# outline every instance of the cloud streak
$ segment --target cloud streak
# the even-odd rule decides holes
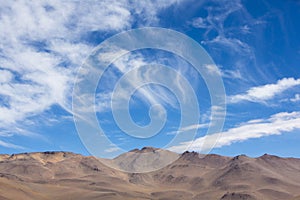
[[[152,65],[160,63],[166,66],[166,70],[170,64],[168,60],[172,60],[172,64],[177,65],[181,64],[179,60],[168,58],[170,57],[156,58],[158,57],[149,59],[141,53],[131,52],[114,61],[112,70],[103,75],[109,77],[108,80],[103,81],[101,88],[101,92],[97,93],[96,98],[96,111],[103,112],[110,110],[112,93],[114,93],[113,88],[115,82],[132,70],[136,68],[136,73],[132,73],[130,79],[126,79],[126,84],[133,86],[146,80],[164,79],[168,73],[156,70]],[[172,88],[167,88],[153,84],[147,84],[138,88],[134,95],[132,102],[135,103],[135,99],[141,100],[145,104],[150,106],[159,104],[165,107],[170,107],[174,109],[180,109],[178,101],[173,93]],[[180,70],[172,80],[173,87],[177,88],[181,95],[187,100],[188,96],[182,82],[182,77],[191,77],[193,72]],[[118,93],[119,99],[127,99],[128,95],[128,91],[124,89]],[[109,61],[116,53],[108,53],[110,54],[100,55],[100,59]],[[192,78],[189,83],[194,86],[197,82]],[[141,70],[141,66],[152,66],[145,70]],[[116,52],[122,52],[122,50],[116,50]],[[189,69],[189,66],[184,66],[185,68]],[[124,108],[123,104],[119,107]]]
[[[0,146],[8,148],[19,149],[26,149],[24,147],[10,143],[2,141],[1,139],[0,142]]]
[[[300,85],[300,79],[290,78],[284,78],[282,79],[277,81],[277,83],[273,84],[268,84],[261,86],[253,87],[248,90],[243,94],[239,94],[231,96],[228,97],[229,103],[237,103],[245,101],[258,102],[262,103],[268,100],[270,100],[286,91],[287,90],[293,87],[298,86]]]
[[[293,102],[299,102],[300,100],[300,94],[295,94],[294,98],[291,98],[290,101]]]
[[[300,129],[300,112],[283,112],[272,115],[267,119],[258,119],[249,121],[238,126],[233,128],[228,129],[228,130],[221,133],[221,137],[219,138],[213,148],[219,148],[233,144],[233,143],[245,141],[249,139],[258,138],[264,137],[272,135],[280,135],[285,132],[291,132],[295,130]],[[203,137],[198,138],[194,141],[184,142],[176,146],[169,147],[169,150],[177,152],[185,151],[187,146],[189,146],[189,150],[200,151],[200,152],[210,148],[210,146],[203,146],[203,144],[208,144],[204,141],[214,141],[219,134],[213,134],[211,135],[207,135]]]

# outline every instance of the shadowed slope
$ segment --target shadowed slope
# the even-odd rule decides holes
[[[273,200],[287,199],[298,200],[300,185],[300,159],[288,158],[281,158],[276,156],[264,155],[258,158],[250,158],[244,155],[233,157],[226,157],[212,154],[204,156],[194,152],[186,152],[180,155],[167,151],[149,147],[139,150],[137,149],[119,156],[111,161],[116,165],[121,165],[128,168],[143,169],[149,165],[158,163],[169,156],[178,156],[176,161],[159,170],[146,173],[127,173],[110,168],[103,164],[103,159],[82,156],[77,154],[62,152],[28,153],[13,155],[0,155],[0,199],[99,199],[192,199],[197,200],[218,199],[222,200],[231,199],[237,200],[247,199],[252,200],[256,199]],[[146,159],[143,155],[152,155]]]

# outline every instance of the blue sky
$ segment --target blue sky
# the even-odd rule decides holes
[[[260,1],[253,0],[243,1],[236,0],[228,1],[175,0],[167,1],[104,1],[26,1],[1,1],[0,6],[0,153],[11,153],[54,150],[61,151],[70,151],[89,155],[88,150],[80,139],[74,123],[72,105],[73,88],[78,70],[97,45],[114,35],[127,30],[146,27],[158,27],[170,29],[183,33],[198,42],[207,52],[214,61],[215,66],[207,67],[206,71],[215,73],[222,78],[226,94],[227,110],[223,130],[211,153],[226,155],[246,154],[250,156],[258,156],[265,153],[287,156],[300,157],[299,149],[300,137],[300,21],[300,2],[292,0]],[[183,152],[187,144],[191,144],[190,150],[202,151],[203,143],[209,136],[205,137],[210,121],[212,111],[218,112],[219,107],[213,106],[210,101],[211,96],[203,79],[187,61],[169,52],[155,49],[142,49],[125,54],[109,66],[97,86],[95,95],[96,103],[95,108],[99,124],[110,141],[125,151],[146,146],[164,147],[176,136],[176,131],[188,135],[192,131],[197,131],[192,145],[190,140],[180,141],[168,148],[177,152]],[[141,87],[130,97],[129,110],[133,121],[142,127],[150,123],[149,108],[155,104],[163,106],[167,114],[164,126],[154,137],[134,138],[118,127],[110,108],[110,101],[116,84],[121,77],[132,70],[153,64],[165,65],[179,72],[188,80],[197,97],[200,111],[197,122],[184,127],[180,127],[181,114],[179,101],[169,88],[153,84]],[[129,80],[134,83],[138,82],[149,72],[140,70]],[[115,152],[117,148],[113,146],[102,149],[103,155]],[[174,86],[180,88],[183,84],[174,77]],[[190,97],[188,88],[183,88],[182,96]],[[157,79],[169,75],[162,73],[155,74]]]

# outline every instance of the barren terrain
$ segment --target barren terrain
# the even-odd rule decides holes
[[[129,152],[109,161],[116,166],[122,165],[125,169],[134,168],[139,169],[150,164],[158,164],[163,157],[178,156],[176,161],[161,169],[146,173],[129,173],[110,168],[103,164],[104,160],[93,157],[88,157],[77,154],[65,152],[28,153],[11,155],[0,155],[0,200],[17,199],[27,200],[36,199],[41,200],[52,199],[71,200],[94,199],[103,199],[107,200],[120,199],[149,199],[172,200],[176,199],[199,200],[240,200],[244,199],[255,200],[300,200],[300,159],[290,158],[282,158],[266,154],[257,158],[252,158],[242,155],[234,157],[226,157],[212,154],[202,157],[194,152],[186,152],[181,155],[166,151],[148,147],[140,150],[132,150],[136,153],[133,157]],[[146,152],[152,156],[145,166],[145,158],[136,156]]]

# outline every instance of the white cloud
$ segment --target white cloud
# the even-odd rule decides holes
[[[116,147],[111,147],[113,148],[109,148],[104,151],[108,153],[116,152],[120,150],[120,148]]]
[[[221,68],[221,66],[211,65],[206,65],[204,66],[209,73],[213,75],[220,76],[224,77],[222,78],[235,79],[242,79],[242,78],[241,74],[239,70],[226,70]]]
[[[200,16],[196,17],[187,23],[194,28],[199,28],[201,32],[201,43],[205,46],[212,57],[219,58],[222,60],[226,60],[228,67],[232,67],[232,72],[239,72],[237,73],[224,73],[222,74],[224,78],[232,78],[230,79],[238,78],[244,81],[255,81],[257,77],[257,74],[261,72],[261,66],[257,66],[255,50],[253,43],[249,43],[248,37],[259,27],[265,26],[263,21],[250,15],[241,0],[233,0],[229,2],[221,0],[211,0],[210,3],[202,2],[201,9],[207,13],[204,17],[199,11]],[[235,23],[228,23],[233,15],[238,21]],[[251,71],[244,67],[250,65],[252,66]],[[252,73],[255,69],[257,73]],[[211,6],[212,3],[217,6]],[[241,79],[241,74],[243,75],[243,79]]]
[[[111,31],[115,32],[131,28],[132,24],[141,19],[146,19],[148,24],[157,22],[156,14],[163,8],[168,7],[178,1],[144,1],[133,3],[127,0],[115,1],[106,0],[102,1],[58,1],[60,0],[46,1],[41,1],[2,1],[0,7],[0,25],[1,29],[0,34],[0,97],[0,128],[14,131],[18,131],[11,128],[16,126],[29,117],[41,114],[54,105],[59,105],[69,111],[71,110],[70,99],[73,82],[75,75],[77,69],[92,50],[95,45],[90,43],[88,36],[91,32],[98,31],[104,32]]]
[[[224,70],[220,71],[222,72],[222,77],[225,78],[233,80],[240,79],[242,79],[242,76],[240,70],[236,69],[238,70]]]
[[[295,102],[299,102],[300,100],[300,94],[295,94],[294,98],[291,98],[290,101]]]
[[[211,26],[209,22],[204,18],[200,17],[193,19],[191,23],[193,27],[197,28],[201,28],[205,29],[210,27]]]
[[[97,93],[95,99],[95,110],[98,112],[105,112],[110,110],[111,104],[111,98],[112,94],[111,92],[107,93],[108,92],[103,92],[101,93]]]
[[[253,21],[246,17],[246,13],[241,16],[241,20],[245,20],[245,23],[249,23],[242,28],[238,27],[234,27],[226,28],[225,22],[230,15],[238,11],[243,12],[243,6],[240,0],[234,0],[229,3],[222,1],[213,1],[218,5],[217,8],[213,9],[209,6],[204,4],[203,8],[207,10],[208,14],[206,17],[202,17],[194,18],[190,23],[193,27],[198,28],[204,29],[205,31],[203,38],[202,44],[207,44],[211,46],[221,46],[227,50],[233,53],[237,56],[247,56],[249,59],[249,56],[254,57],[252,49],[247,43],[242,41],[240,38],[234,37],[231,33],[233,30],[238,33],[242,30],[245,34],[245,26],[248,32],[249,31],[249,27]],[[211,37],[211,32],[213,32],[215,36]]]
[[[222,132],[220,137],[214,146],[214,148],[218,148],[229,145],[236,142],[241,142],[250,139],[255,138],[259,138],[272,135],[279,135],[285,132],[290,132],[300,128],[300,112],[292,112],[290,113],[286,112],[282,112],[273,115],[266,119],[259,119],[251,120],[236,127],[229,129],[226,131]],[[219,137],[219,134],[213,134],[211,135],[207,135],[203,137],[198,138],[194,141],[185,142],[180,144],[176,146],[171,147],[168,149],[176,152],[180,152],[185,151],[187,146],[190,145],[189,149],[197,151],[204,151],[210,148],[210,146],[202,146],[207,143],[204,141],[215,141],[213,140]]]
[[[222,74],[218,67],[215,65],[205,65],[206,70],[211,74],[213,74],[221,76]]]
[[[295,86],[299,86],[300,84],[300,79],[288,78],[284,78],[282,79],[277,81],[277,83],[273,84],[268,84],[261,86],[253,87],[248,90],[244,94],[240,94],[228,97],[229,101],[229,103],[237,103],[242,101],[263,102],[264,102],[273,98],[276,96],[281,94],[287,90]]]
[[[204,41],[201,43],[206,44],[213,44],[220,45],[237,55],[247,56],[251,56],[249,58],[253,57],[254,56],[252,50],[252,49],[248,44],[244,42],[239,39],[235,38],[228,38],[221,34],[222,35],[219,35],[213,39],[209,41]]]
[[[161,9],[163,9],[175,4],[175,5],[180,3],[184,1],[182,0],[145,0],[141,1],[134,1],[128,5],[133,8],[133,10],[134,14],[139,15],[142,17],[144,25],[149,26],[159,22],[159,20],[157,16],[158,11]]]
[[[19,149],[24,149],[24,147],[10,143],[6,142],[0,140],[0,146],[8,148]]]
[[[208,128],[209,124],[208,123],[204,123],[202,124],[193,124],[188,126],[182,127],[178,130],[169,132],[168,131],[167,135],[171,135],[185,132],[195,130],[201,129]]]
[[[130,74],[130,78],[127,78],[122,87],[123,89],[118,91],[118,101],[121,108],[123,108],[126,101],[131,94],[128,94],[128,90],[125,87],[129,88],[138,86],[135,94],[134,94],[136,98],[140,100],[144,103],[150,105],[150,106],[159,104],[165,106],[171,106],[172,108],[179,109],[179,105],[175,96],[172,92],[165,88],[157,85],[145,85],[141,86],[136,83],[143,83],[146,79],[146,82],[151,82],[151,80],[159,80],[166,79],[167,74],[153,68],[141,69],[142,66],[157,64],[161,62],[164,62],[166,58],[162,60],[157,59],[154,61],[146,59],[143,54],[137,53],[128,53],[120,58],[114,61],[113,66],[118,70],[116,75],[115,73],[116,71],[109,73],[109,83],[104,82],[105,87],[107,85],[111,86],[114,81],[118,81],[120,77],[127,76],[129,75],[125,73],[129,73],[132,69],[136,69],[135,72]],[[96,103],[97,101],[96,110],[99,112],[104,112],[109,110],[111,106],[111,100],[112,94],[116,91],[102,91],[96,95]],[[189,72],[181,72],[175,77],[171,80],[173,85],[183,98],[186,94],[185,88],[182,88],[183,84],[181,79],[180,74]],[[109,53],[102,55],[100,55],[100,59],[104,59],[104,61],[109,61],[112,55],[113,56],[126,51],[118,49],[115,53]],[[133,103],[135,99],[131,99]],[[167,72],[169,68],[166,67]],[[116,107],[113,109],[117,109]]]
[[[6,70],[0,70],[0,82],[1,84],[9,82],[13,79],[13,75],[10,71]]]
[[[208,124],[195,124],[193,125],[189,125],[191,126],[184,127],[179,130],[182,132],[192,130],[204,128],[207,128],[208,126]]]

